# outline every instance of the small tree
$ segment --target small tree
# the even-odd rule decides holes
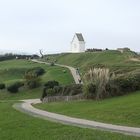
[[[17,93],[18,92],[20,87],[24,86],[24,83],[22,82],[16,82],[7,87],[7,90],[12,93]]]
[[[1,89],[5,89],[5,84],[3,83],[0,84],[0,89],[3,90]]]
[[[25,80],[25,85],[30,89],[32,89],[38,87],[40,84],[40,79],[37,75],[36,73],[35,75],[35,73],[31,71],[32,72],[26,72],[24,78],[25,76],[26,82]]]

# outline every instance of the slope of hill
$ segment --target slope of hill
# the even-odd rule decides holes
[[[45,74],[41,76],[41,83],[42,85],[46,82],[50,80],[55,80],[59,82],[61,84],[65,85],[69,84],[74,83],[74,80],[69,70],[65,68],[57,67],[59,66],[54,66],[52,67],[47,65],[35,63],[30,61],[24,60],[7,60],[9,61],[4,61],[0,62],[0,83],[2,83],[6,84],[6,88],[9,85],[18,81],[22,81],[25,80],[24,77],[25,72],[29,69],[37,67],[40,67],[46,70]],[[34,98],[40,98],[41,96],[43,87],[42,86],[40,87],[35,89],[29,90],[25,88],[20,90],[19,94],[16,96],[6,91],[8,90],[4,89],[6,90],[0,90],[0,100],[3,99],[9,99]],[[62,71],[66,71],[65,73]]]
[[[103,66],[108,67],[112,70],[118,73],[127,72],[138,69],[140,68],[140,62],[138,61],[132,61],[132,58],[136,58],[139,57],[136,53],[132,52],[127,52],[121,53],[118,51],[105,51],[101,52],[93,52],[79,53],[73,54],[69,53],[65,54],[59,54],[46,56],[48,57],[48,61],[57,61],[57,63],[69,65],[80,68],[83,73],[91,67]]]

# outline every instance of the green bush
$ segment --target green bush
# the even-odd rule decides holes
[[[85,84],[83,88],[84,95],[87,99],[91,98],[89,99],[95,99],[97,95],[96,94],[96,85],[95,85],[92,83],[87,83],[89,84]]]
[[[80,84],[71,84],[73,85],[69,85],[62,87],[64,88],[63,95],[75,95],[83,93],[82,92],[82,85]]]
[[[50,86],[46,86],[43,90],[43,93],[41,99],[41,101],[44,97],[49,96],[67,96],[81,94],[82,92],[82,86],[80,83],[79,85],[73,84],[74,85],[59,86],[58,85],[52,86],[48,87]]]
[[[122,91],[121,93],[120,89],[118,85],[114,83],[114,80],[110,80],[108,84],[107,84],[105,88],[106,90],[106,97],[111,97],[118,96],[122,95]]]
[[[29,73],[25,73],[25,77],[26,81],[25,80],[25,85],[30,89],[36,88],[40,86],[40,78],[33,72],[27,72]]]
[[[41,98],[41,102],[43,99],[44,98],[48,95],[47,94],[46,90],[47,90],[45,86],[43,89],[43,92]]]
[[[1,83],[0,86],[1,91],[3,88],[4,90],[6,86],[5,85],[5,84]]]
[[[51,61],[50,66],[54,66],[55,65],[53,61],[52,63]]]
[[[43,68],[39,67],[35,69],[35,74],[36,72],[37,76],[40,76],[44,74],[45,72],[45,70]]]
[[[54,80],[55,81],[49,81],[43,85],[45,86],[45,87],[49,89],[50,88],[54,88],[55,86],[59,86],[59,82],[58,82]]]
[[[114,80],[114,84],[116,84],[119,88],[122,93],[130,92],[138,90],[140,90],[140,73],[128,73],[130,74],[123,75],[115,78]]]
[[[14,83],[11,85],[7,87],[7,90],[12,93],[17,93],[18,92],[20,87],[24,86],[24,83],[22,82],[18,82]]]
[[[46,71],[42,68],[40,67],[37,67],[30,69],[25,72],[28,73],[33,73],[37,76],[40,76],[44,74],[45,72]]]
[[[53,88],[49,88],[48,90],[47,88],[47,96],[54,96],[55,94],[55,90]]]

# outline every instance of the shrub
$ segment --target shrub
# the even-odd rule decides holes
[[[39,87],[40,83],[40,78],[38,78],[38,76],[33,72],[27,72],[29,73],[25,73],[25,80],[26,78],[25,85],[30,89],[31,89]]]
[[[51,61],[50,66],[54,66],[55,65],[53,61],[52,63]]]
[[[47,96],[54,96],[55,94],[55,90],[53,88],[49,88],[48,90],[47,88]]]
[[[41,102],[43,99],[44,98],[47,96],[46,87],[43,88],[43,93],[41,97]]]
[[[84,84],[85,88],[82,89],[86,89],[84,91],[87,97],[94,97],[98,100],[99,99],[101,99],[109,95],[105,94],[107,93],[106,90],[106,86],[110,80],[114,75],[111,75],[109,71],[109,69],[105,68],[92,68],[94,69],[90,69],[84,76]],[[88,94],[90,95],[87,95]]]
[[[82,92],[82,85],[80,84],[78,85],[74,84],[76,85],[72,85],[60,86],[56,85],[58,86],[53,86],[53,88],[49,88],[49,86],[47,86],[43,89],[43,93],[41,99],[41,101],[44,97],[49,96],[65,96],[81,94]]]
[[[7,90],[12,93],[17,93],[20,87],[24,86],[23,82],[18,82],[14,83],[11,85],[7,87]]]
[[[1,83],[0,86],[1,91],[3,88],[4,90],[6,86],[5,85],[5,84]]]
[[[95,99],[96,97],[96,85],[93,84],[93,83],[89,83],[85,85],[84,85],[83,89],[84,95],[87,99],[91,98],[89,99]]]
[[[44,74],[45,72],[46,71],[42,68],[40,67],[37,67],[30,69],[25,72],[28,73],[33,73],[37,76],[40,76]]]
[[[55,86],[59,86],[59,82],[58,82],[54,80],[55,81],[49,81],[43,85],[45,86],[45,87],[49,89],[50,88],[54,88]]]
[[[107,84],[105,88],[106,88],[106,95],[108,95],[110,97],[118,96],[122,95],[122,94],[120,90],[119,86],[114,83],[114,79],[113,79],[111,80],[110,80]]]
[[[61,92],[61,93],[63,96],[66,95],[75,95],[83,93],[82,92],[82,85],[80,84],[73,84],[71,85],[63,86]]]
[[[117,77],[114,79],[114,82],[119,88],[122,93],[130,92],[138,90],[140,90],[140,73],[128,73],[128,74]]]
[[[44,74],[45,72],[45,70],[43,68],[39,67],[35,69],[35,72],[37,76],[40,76]]]

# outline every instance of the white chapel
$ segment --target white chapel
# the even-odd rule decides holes
[[[76,53],[85,52],[85,43],[82,33],[75,33],[75,34],[71,43],[71,51],[72,53]]]

